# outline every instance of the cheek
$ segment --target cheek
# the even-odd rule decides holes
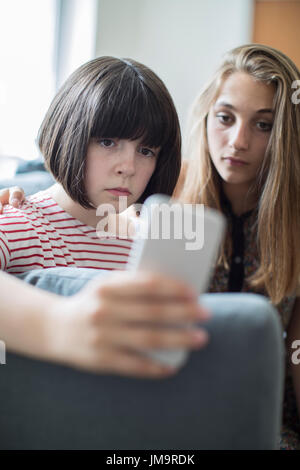
[[[213,160],[219,156],[219,152],[226,143],[226,133],[217,128],[215,124],[209,121],[208,120],[207,133],[207,137],[208,147],[210,155]]]
[[[145,187],[149,181],[155,169],[156,165],[156,160],[148,159],[151,161],[141,162],[139,165],[137,173],[137,184],[141,187]]]
[[[258,160],[261,161],[262,161],[265,155],[268,145],[270,137],[270,135],[264,135],[258,140],[257,141],[255,146],[256,148],[256,155],[258,156]]]
[[[98,186],[101,181],[105,180],[108,173],[107,165],[103,159],[95,157],[97,158],[91,158],[87,159],[85,176],[86,186],[89,191]]]

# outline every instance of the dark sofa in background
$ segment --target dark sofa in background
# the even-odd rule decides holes
[[[18,158],[13,157],[17,165],[15,177],[11,178],[3,178],[0,172],[0,189],[13,186],[19,186],[23,188],[26,195],[33,194],[48,187],[53,184],[54,180],[52,176],[46,171],[44,166],[43,159],[39,159],[28,161]],[[0,156],[1,161],[1,165],[5,165],[5,163],[11,157],[6,157]]]

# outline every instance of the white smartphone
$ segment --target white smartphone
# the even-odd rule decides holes
[[[199,204],[183,204],[164,195],[155,195],[148,198],[143,205],[139,220],[138,229],[129,258],[127,266],[128,270],[158,272],[183,281],[192,286],[200,296],[207,289],[219,250],[225,227],[225,219],[223,215],[216,211]],[[184,363],[187,357],[187,350],[146,350],[146,355],[165,364],[178,367]],[[189,325],[181,325],[182,328]]]

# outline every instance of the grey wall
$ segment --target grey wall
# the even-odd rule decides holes
[[[97,56],[104,55],[110,55],[133,58],[144,63],[153,69],[164,80],[174,99],[184,132],[187,115],[187,110],[200,88],[210,76],[225,51],[240,44],[250,42],[252,25],[252,0],[99,0],[98,7],[98,24],[96,52]]]

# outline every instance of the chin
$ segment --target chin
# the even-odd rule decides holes
[[[249,183],[249,180],[247,179],[242,178],[237,175],[231,175],[225,174],[227,175],[221,175],[222,180],[226,183],[236,185],[241,184],[245,184]]]

